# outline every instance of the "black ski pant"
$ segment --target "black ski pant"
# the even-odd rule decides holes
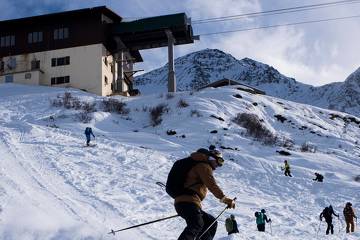
[[[87,145],[88,147],[91,140],[90,133],[88,136],[86,133],[86,135],[87,143],[86,141]]]
[[[178,240],[193,240],[198,239],[203,232],[215,221],[214,217],[200,209],[196,204],[188,202],[183,202],[175,204],[175,209],[178,214],[185,220],[187,225],[184,230],[179,237]],[[217,222],[215,222],[207,232],[202,236],[201,240],[212,240],[215,235],[217,227]]]
[[[239,233],[239,231],[237,230],[233,230],[229,232],[228,231],[228,235],[235,234],[235,233]]]
[[[332,219],[326,219],[327,226],[326,235],[328,235],[331,230],[331,234],[335,233],[334,232],[334,227],[332,223]]]
[[[286,169],[284,173],[285,175],[286,176],[292,177],[290,170],[287,169],[287,171]]]
[[[263,224],[257,224],[258,231],[263,232],[265,232],[265,223]]]

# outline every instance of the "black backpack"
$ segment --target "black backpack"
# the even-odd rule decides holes
[[[187,176],[189,171],[197,164],[203,162],[201,161],[195,161],[190,157],[182,159],[176,161],[173,165],[168,175],[167,181],[166,184],[166,191],[172,198],[176,198],[178,196],[185,194],[193,195],[197,193],[196,192],[190,189],[185,188],[184,185]]]
[[[324,179],[323,175],[319,174],[318,179],[320,180],[318,181],[323,181],[323,177]]]
[[[332,213],[329,207],[327,207],[323,210],[322,214],[323,212],[323,217],[326,219],[330,219],[332,214]]]

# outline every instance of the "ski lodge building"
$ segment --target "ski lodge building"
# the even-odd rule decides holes
[[[15,83],[77,88],[93,93],[104,96],[115,94],[130,95],[134,92],[133,85],[134,64],[143,60],[139,50],[168,46],[169,76],[168,91],[176,92],[176,82],[175,78],[173,52],[174,45],[193,43],[196,38],[193,33],[190,19],[183,13],[141,19],[125,23],[120,16],[104,6],[97,7],[10,20],[0,21],[0,83]]]

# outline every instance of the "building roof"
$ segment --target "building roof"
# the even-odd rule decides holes
[[[0,21],[0,29],[4,28],[8,28],[20,25],[29,24],[33,24],[46,22],[53,19],[66,18],[78,16],[90,15],[103,14],[109,17],[114,21],[119,23],[122,19],[120,16],[105,6],[100,6],[98,7],[81,9],[68,11],[59,12],[47,14],[28,17],[8,20]]]
[[[178,13],[176,14],[166,15],[160,16],[141,19],[134,21],[117,23],[113,24],[112,29],[113,34],[120,37],[127,47],[133,50],[139,50],[160,47],[168,46],[168,39],[165,30],[170,30],[175,40],[175,45],[185,44],[194,42],[193,33],[191,23],[185,13]]]
[[[185,24],[187,24],[187,18],[185,13],[177,13],[179,14],[174,14],[152,17],[139,19],[134,21],[128,22],[122,22],[116,30],[117,33],[127,33],[140,32],[151,31],[161,29],[167,29],[171,27],[181,27]]]
[[[267,94],[263,91],[248,85],[240,83],[230,79],[225,78],[211,83],[207,85],[200,88],[201,89],[207,88],[210,87],[214,87],[214,88],[226,86],[232,85],[236,85],[238,86],[237,89],[255,94],[260,94],[264,95]]]

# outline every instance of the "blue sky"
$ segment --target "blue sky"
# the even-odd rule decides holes
[[[359,56],[360,48],[360,30],[360,18],[331,22],[300,25],[208,36],[201,36],[201,40],[192,45],[176,46],[175,51],[176,57],[195,51],[207,48],[217,48],[230,54],[239,59],[248,57],[273,66],[282,73],[299,81],[316,86],[337,81],[344,81],[346,77],[360,66]],[[92,0],[0,0],[1,11],[0,20],[17,18],[60,11],[77,9],[102,5],[106,5],[121,16],[129,20],[136,18],[184,12],[194,20],[225,16],[312,4],[331,2],[336,0],[218,0],[184,0],[180,1],[170,0]],[[309,11],[256,18],[245,18],[233,21],[193,25],[195,34],[260,26],[338,17],[358,15],[360,11],[360,2],[352,4],[341,5]],[[167,63],[167,48],[142,51],[144,62],[136,67],[147,71]]]

